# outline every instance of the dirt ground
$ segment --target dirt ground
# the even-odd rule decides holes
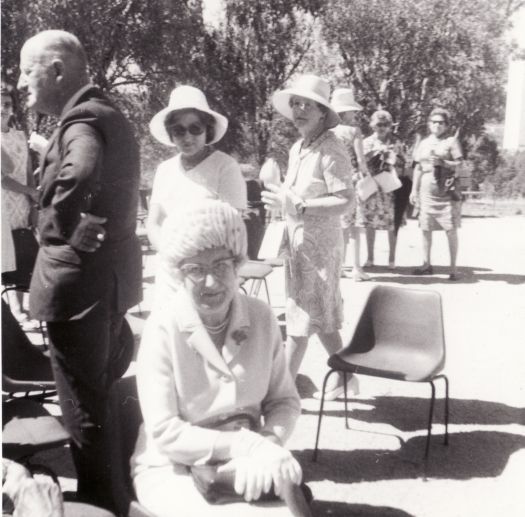
[[[436,290],[442,294],[447,348],[446,372],[451,382],[450,445],[443,446],[443,403],[439,399],[436,408],[429,464],[425,475],[423,460],[429,386],[360,377],[360,394],[350,400],[350,430],[345,429],[342,400],[326,403],[318,463],[311,462],[319,404],[311,395],[321,383],[326,371],[326,353],[314,339],[309,347],[298,379],[303,411],[289,445],[301,462],[307,482],[315,497],[315,516],[404,517],[491,517],[495,515],[518,517],[525,515],[525,353],[525,217],[519,215],[500,217],[486,215],[482,217],[464,217],[460,234],[460,281],[452,283],[447,280],[447,248],[444,234],[434,234],[433,258],[436,274],[431,277],[410,277],[410,270],[421,262],[420,239],[416,221],[410,219],[399,235],[396,271],[386,270],[387,256],[386,234],[379,232],[376,241],[376,267],[369,271],[373,278],[371,282],[355,283],[349,279],[342,280],[346,322],[342,334],[348,336],[369,290],[376,283]],[[153,281],[153,255],[146,255],[145,299],[141,306],[142,314],[136,308],[129,318],[138,336],[147,316]],[[75,490],[74,474],[66,452],[56,452],[46,458],[58,468],[65,491]],[[282,268],[276,268],[269,279],[272,306],[278,316],[283,314],[284,294]]]

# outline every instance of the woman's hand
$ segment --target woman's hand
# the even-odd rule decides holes
[[[418,206],[419,204],[419,194],[416,192],[412,191],[410,194],[409,199],[410,203],[414,206]]]
[[[443,166],[444,164],[444,160],[433,153],[432,153],[429,158],[429,163],[434,167],[439,166]]]
[[[297,210],[296,206],[303,200],[289,189],[283,186],[279,187],[275,185],[267,185],[267,190],[263,191],[261,196],[262,200],[265,204],[265,208],[275,213],[276,212],[280,213],[284,209],[285,213],[292,215],[297,215]]]
[[[28,142],[29,148],[34,151],[41,155],[43,154],[48,144],[48,140],[42,136],[33,131],[30,136]]]
[[[302,479],[302,471],[299,464],[288,450],[269,439],[250,431],[242,430],[238,442],[234,445],[233,458],[230,462],[219,468],[219,472],[235,471],[234,487],[236,492],[244,497],[246,501],[256,500],[264,493],[268,493],[272,486],[276,495],[280,495],[285,483],[300,484]]]
[[[37,189],[30,187],[29,186],[26,194],[32,202],[37,203],[39,202],[39,192]]]

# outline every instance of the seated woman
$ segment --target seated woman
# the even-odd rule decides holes
[[[150,122],[150,133],[161,143],[178,151],[176,155],[160,164],[155,174],[146,225],[149,239],[153,246],[158,249],[162,223],[171,212],[192,204],[199,199],[219,199],[229,203],[238,210],[246,210],[246,185],[239,165],[233,157],[214,149],[213,145],[222,139],[228,129],[228,119],[210,108],[203,92],[197,88],[186,85],[180,85],[171,92],[168,106],[157,113]]]
[[[275,493],[283,495],[300,488],[302,473],[300,465],[283,445],[293,429],[300,412],[300,401],[286,363],[279,328],[271,309],[261,301],[239,294],[237,272],[246,257],[246,230],[240,214],[228,204],[217,200],[204,200],[188,210],[175,212],[165,220],[161,236],[160,263],[175,292],[166,302],[154,308],[144,330],[137,360],[137,380],[139,397],[144,419],[131,462],[135,488],[139,502],[156,516],[291,515],[289,509],[279,501],[263,504],[249,504],[244,501],[255,501],[273,486]],[[218,472],[231,474],[239,501],[221,505],[209,504],[194,484],[191,471],[199,466],[219,464]]]

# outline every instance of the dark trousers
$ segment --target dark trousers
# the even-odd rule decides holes
[[[133,335],[124,315],[112,312],[108,300],[98,302],[78,319],[60,322],[47,322],[52,365],[65,427],[71,435],[71,450],[78,478],[77,497],[79,501],[87,502],[111,509],[109,461],[105,442],[104,423],[106,418],[108,390],[112,382],[123,374],[129,365],[133,352]]]

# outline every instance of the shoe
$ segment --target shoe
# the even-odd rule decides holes
[[[372,278],[362,270],[354,270],[352,276],[354,282],[368,281]]]
[[[455,281],[459,280],[459,275],[456,273],[450,273],[448,278],[450,282],[451,281]]]
[[[395,263],[394,261],[390,261],[388,264],[388,270],[390,271],[394,271],[396,266],[395,267]]]
[[[370,268],[374,266],[373,262],[369,260],[368,259],[362,267],[365,268]]]
[[[432,275],[433,273],[433,269],[431,265],[426,265],[412,270],[412,275]]]
[[[353,374],[347,382],[347,396],[354,396],[359,394],[359,383],[357,378]],[[340,385],[332,390],[326,391],[324,399],[326,401],[332,401],[344,394],[344,385]],[[313,399],[321,400],[322,396],[322,391],[318,391],[313,394]]]

